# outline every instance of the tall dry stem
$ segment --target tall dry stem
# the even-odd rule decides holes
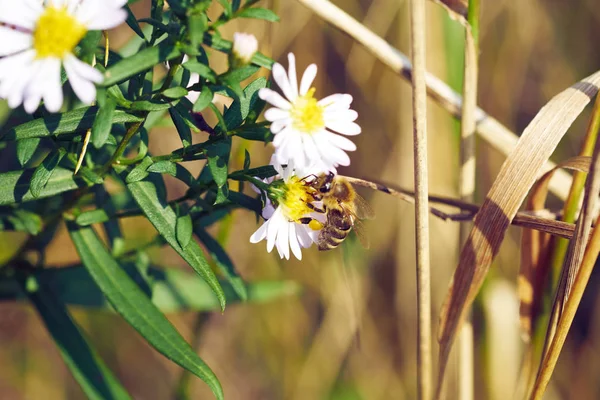
[[[410,7],[412,61],[414,68],[412,76],[412,81],[414,157],[414,179],[416,210],[415,217],[416,239],[417,294],[418,328],[418,345],[417,349],[418,377],[418,398],[424,400],[432,399],[432,339],[431,316],[429,234],[428,176],[427,163],[427,122],[426,103],[427,99],[425,79],[425,0],[411,0]]]

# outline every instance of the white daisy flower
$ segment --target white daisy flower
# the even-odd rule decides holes
[[[232,50],[231,54],[233,58],[230,62],[232,62],[237,66],[241,66],[246,65],[250,63],[252,58],[258,49],[258,42],[255,36],[252,34],[236,32],[233,36],[233,41]]]
[[[310,188],[302,179],[308,176],[322,171],[315,169],[295,169],[291,164],[286,167],[282,167],[273,156],[271,163],[279,174],[276,178],[280,180],[273,190],[275,204],[268,198],[261,214],[266,220],[250,238],[250,243],[257,243],[265,239],[267,240],[267,250],[270,254],[275,246],[281,258],[290,259],[290,250],[298,260],[302,259],[301,248],[307,248],[317,241],[318,234],[325,220],[324,214],[316,212],[306,204],[311,203],[318,208],[323,205],[318,202],[314,202],[309,193]],[[308,224],[304,224],[299,221],[303,218],[310,218],[313,220]],[[271,178],[265,182],[272,183],[274,178]]]
[[[103,78],[99,71],[75,57],[73,50],[89,30],[103,30],[115,27],[125,21],[127,14],[121,7],[126,4],[126,0],[0,0],[0,98],[7,99],[10,107],[14,108],[22,104],[27,112],[32,113],[43,99],[47,111],[56,112],[61,108],[63,101],[63,94],[61,86],[61,65],[65,70],[74,92],[83,103],[90,104],[95,100],[96,92],[95,83],[101,82]]]
[[[346,151],[353,151],[357,148],[353,142],[341,135],[353,136],[361,133],[361,127],[354,122],[359,114],[349,108],[353,97],[348,94],[334,94],[319,100],[313,97],[316,90],[311,87],[317,72],[317,67],[314,63],[307,67],[298,86],[294,54],[288,54],[289,68],[287,73],[282,65],[275,63],[272,70],[272,76],[286,98],[271,89],[260,89],[259,97],[275,106],[265,112],[265,118],[271,122],[271,131],[275,135],[273,143],[278,161],[284,163],[291,159],[298,168],[313,164],[321,164],[324,170],[334,170],[338,165],[347,166],[351,163]]]

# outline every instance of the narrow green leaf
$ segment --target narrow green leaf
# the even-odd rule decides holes
[[[183,67],[193,73],[195,73],[212,83],[216,83],[217,79],[216,73],[207,65],[200,62],[196,60],[191,60],[182,64]]]
[[[211,287],[219,300],[223,310],[225,306],[225,296],[223,290],[207,262],[205,257],[200,247],[195,241],[191,241],[185,249],[181,247],[176,238],[176,220],[177,216],[172,208],[166,204],[164,197],[165,190],[163,181],[161,176],[152,174],[144,180],[136,182],[128,183],[128,188],[134,198],[149,220],[157,230],[181,257],[201,276],[202,276]]]
[[[176,165],[174,162],[167,160],[163,160],[155,163],[149,166],[147,169],[148,172],[159,173],[165,173],[170,175],[174,177],[176,174]]]
[[[149,157],[145,157],[126,177],[126,183],[131,183],[139,181],[143,179],[149,175],[149,172],[146,170],[153,164],[153,160]]]
[[[240,126],[247,117],[249,116],[250,110],[258,104],[262,104],[263,100],[259,99],[258,92],[261,88],[265,88],[267,83],[266,78],[262,77],[250,83],[243,91],[244,96],[239,99],[239,101],[234,101],[229,109],[224,114],[224,120],[229,131]]]
[[[95,148],[99,149],[105,144],[111,131],[113,120],[113,116],[116,109],[116,102],[111,97],[107,97],[104,102],[100,107],[92,126],[91,135],[91,141]]]
[[[192,144],[192,140],[190,127],[186,124],[183,118],[176,109],[170,107],[169,113],[179,135],[184,149]]]
[[[191,241],[193,232],[193,226],[191,216],[187,213],[182,213],[177,216],[176,227],[176,237],[179,244],[181,248],[185,249]]]
[[[29,190],[34,169],[26,169],[28,170],[15,171],[0,173],[0,186],[3,190],[0,190],[0,205],[5,205],[33,200],[34,198]],[[53,196],[64,192],[91,185],[80,177],[73,177],[73,171],[59,167],[54,170],[52,175],[45,186],[38,195],[38,198],[43,198]]]
[[[129,395],[95,351],[89,344],[83,334],[70,315],[65,305],[56,294],[39,282],[31,275],[27,280],[23,279],[23,290],[34,305],[58,348],[65,363],[81,387],[87,398],[92,399],[131,399]]]
[[[14,210],[15,217],[17,217],[22,224],[25,231],[32,235],[36,235],[39,234],[42,228],[42,219],[39,215],[35,213],[22,208]]]
[[[237,272],[231,260],[226,252],[218,242],[203,229],[200,227],[195,227],[194,232],[206,247],[214,260],[219,271],[227,280],[229,282],[236,293],[243,301],[247,301],[248,295],[245,284]]]
[[[217,0],[224,10],[224,14],[228,17],[232,14],[232,6],[229,2],[228,0]]]
[[[31,139],[26,139],[18,141],[16,145],[17,158],[21,166],[25,166],[31,159],[35,152],[38,148],[41,142],[41,138],[29,138]]]
[[[127,24],[140,38],[145,40],[145,37],[143,32],[135,16],[132,11],[128,5],[127,6],[126,4],[125,9],[127,12],[127,17],[126,22]],[[132,3],[131,1],[128,3]]]
[[[158,101],[140,100],[131,103],[130,108],[131,110],[140,111],[157,111],[166,110],[172,107],[172,105],[170,102]]]
[[[263,166],[246,170],[235,171],[230,174],[230,179],[243,180],[245,179],[239,179],[245,176],[257,177],[261,179],[273,177],[273,176],[277,175],[277,171],[271,165]]]
[[[4,141],[9,141],[20,140],[30,138],[39,138],[56,136],[63,140],[62,135],[84,132],[92,126],[98,112],[98,107],[94,106],[81,108],[61,114],[52,114],[43,118],[39,118],[34,120],[9,129],[2,134],[1,139]],[[142,121],[143,117],[121,110],[116,110],[113,116],[113,124],[136,122]]]
[[[202,89],[198,98],[194,104],[193,109],[194,112],[200,112],[207,108],[212,101],[214,94],[209,87],[205,85]]]
[[[220,311],[220,305],[207,283],[197,275],[186,271],[174,268],[162,268],[151,266],[144,271],[132,263],[123,263],[123,269],[129,277],[135,277],[134,281],[139,286],[148,284],[152,299],[152,303],[164,313],[170,313],[190,311],[203,312]],[[48,287],[58,299],[64,303],[75,306],[108,311],[114,311],[85,267],[79,265],[67,267],[41,269],[34,273],[41,285]],[[248,295],[248,303],[272,301],[281,298],[298,294],[301,288],[295,281],[258,281],[246,283]],[[0,283],[0,298],[14,300],[23,299],[23,293],[18,282],[10,279],[2,279]],[[242,301],[227,281],[221,281],[227,297],[228,304]]]
[[[108,252],[92,228],[80,228],[71,223],[68,227],[72,239],[83,263],[108,300],[118,313],[148,341],[155,349],[182,367],[199,377],[208,384],[217,399],[223,399],[223,393],[220,383],[212,371],[181,336],[173,326],[123,270],[115,260]]]
[[[163,96],[173,99],[178,99],[182,97],[184,97],[188,95],[188,90],[182,87],[172,87],[162,92]]]
[[[156,65],[177,57],[181,55],[180,51],[171,43],[165,41],[157,46],[147,48],[135,54],[120,61],[109,68],[105,73],[105,79],[100,85],[106,87],[119,83],[130,77],[138,74],[151,68]]]
[[[50,179],[51,175],[62,159],[66,154],[66,150],[61,148],[50,153],[44,160],[35,170],[32,176],[30,190],[33,197],[38,198]]]
[[[280,20],[276,13],[269,9],[261,8],[258,7],[254,8],[247,8],[238,13],[237,16],[241,18],[246,18],[259,19],[268,21],[273,22],[279,22]]]
[[[105,222],[109,220],[110,216],[105,210],[101,209],[97,209],[95,210],[85,211],[77,216],[75,220],[76,223],[81,226],[86,226],[97,223]]]
[[[243,169],[246,173],[248,171],[251,164],[251,161],[250,154],[247,149],[244,149],[244,160]]]
[[[235,136],[237,136],[247,140],[266,142],[271,142],[273,139],[273,135],[269,128],[261,126],[248,126],[244,125],[235,131]]]

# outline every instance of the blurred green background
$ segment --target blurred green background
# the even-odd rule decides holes
[[[360,191],[376,210],[377,218],[367,223],[372,248],[364,250],[351,238],[340,248],[324,254],[311,247],[301,260],[282,261],[267,252],[265,242],[252,246],[247,239],[258,226],[251,212],[239,210],[211,230],[227,250],[245,280],[290,279],[302,284],[304,292],[266,304],[231,304],[224,313],[178,313],[168,317],[221,379],[227,399],[412,399],[416,397],[416,308],[413,207],[385,194]],[[410,86],[348,37],[328,25],[294,0],[261,1],[262,6],[275,8],[282,21],[275,24],[239,19],[222,29],[228,39],[237,31],[253,32],[259,40],[261,51],[286,65],[286,53],[295,52],[300,72],[313,61],[320,68],[314,85],[320,98],[335,92],[352,93],[363,133],[354,139],[358,146],[349,168],[339,169],[344,174],[412,187],[412,125]],[[514,131],[519,133],[552,96],[599,68],[600,8],[595,0],[562,1],[558,0],[482,0],[479,106]],[[521,361],[523,345],[519,335],[516,281],[519,259],[519,230],[512,227],[474,309],[476,399],[512,399]],[[0,302],[0,399],[79,399],[85,397],[63,364],[56,348],[34,310],[24,303]],[[151,349],[131,327],[111,313],[73,309],[73,314],[99,352],[135,399],[212,398],[207,386],[197,378],[186,379],[182,370]],[[593,277],[545,398],[550,399],[591,399],[600,397],[600,314],[597,277]],[[438,4],[427,2],[427,69],[461,92],[464,31]],[[442,109],[431,101],[428,112],[430,193],[456,196],[458,161],[458,124]],[[408,49],[408,1],[396,0],[337,0],[339,6],[405,53]],[[431,218],[432,299],[434,328],[458,255],[458,224]],[[481,201],[505,157],[480,140],[477,145],[477,200]],[[62,266],[77,262],[77,255],[63,227],[48,249],[47,266]],[[577,154],[587,119],[587,111],[577,120],[554,156],[555,162]],[[232,167],[242,167],[244,147],[250,151],[254,167],[268,163],[272,148],[238,139]],[[179,147],[179,138],[173,127],[158,127],[150,133],[151,152],[165,153]],[[153,227],[141,217],[121,221],[126,237],[139,244],[153,237]],[[154,264],[185,269],[189,268],[168,246],[151,251]],[[14,233],[0,233],[0,259],[7,258],[24,237]],[[111,32],[111,46],[119,48],[134,34],[125,26]],[[183,195],[185,187],[166,176],[170,199]],[[456,372],[452,365],[448,372],[448,399],[456,398]],[[150,1],[144,0],[132,6],[138,18],[148,17]],[[215,53],[210,65],[217,71],[226,70],[226,56]],[[194,175],[202,169],[202,160],[185,164]],[[2,171],[10,170],[12,159],[0,160]],[[0,102],[0,115],[7,115],[6,105]],[[555,198],[550,206],[561,206]]]

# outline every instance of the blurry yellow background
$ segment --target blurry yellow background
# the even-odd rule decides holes
[[[364,250],[351,239],[336,250],[321,254],[314,248],[305,251],[303,260],[280,261],[276,254],[266,254],[266,243],[251,245],[248,239],[257,226],[251,213],[240,209],[211,231],[223,243],[244,280],[293,279],[305,286],[301,295],[269,304],[230,305],[224,313],[168,315],[171,321],[218,375],[228,399],[412,399],[416,397],[416,310],[413,207],[385,194],[360,191],[377,212],[377,218],[367,223],[372,248]],[[256,34],[262,52],[287,66],[287,52],[296,53],[299,73],[312,62],[320,68],[314,84],[318,98],[337,92],[351,93],[363,133],[354,139],[359,149],[351,155],[352,165],[339,173],[412,187],[412,117],[409,85],[345,35],[326,24],[294,0],[260,1],[259,6],[272,7],[282,18],[277,24],[241,19],[222,27],[223,36],[230,39],[236,30]],[[479,106],[514,131],[519,133],[553,95],[600,68],[600,8],[594,0],[561,1],[557,0],[482,0]],[[521,360],[522,345],[518,329],[518,307],[515,284],[519,258],[519,231],[512,227],[474,309],[476,399],[512,399]],[[64,366],[58,352],[33,309],[25,304],[0,303],[0,399],[80,399],[83,394]],[[187,385],[189,398],[212,398],[208,388],[196,377],[181,385],[182,370],[151,349],[138,334],[116,315],[76,309],[72,312],[102,356],[135,399],[177,399],[176,388]],[[546,399],[591,399],[600,397],[600,322],[598,280],[593,278],[547,394]],[[456,196],[458,161],[458,124],[442,109],[431,101],[428,112],[430,193]],[[427,5],[427,69],[461,92],[463,29],[431,1]],[[408,52],[408,1],[396,0],[339,0],[334,2],[403,52]],[[432,299],[434,329],[458,253],[458,224],[431,218]],[[482,199],[505,157],[480,140],[477,146],[477,200]],[[49,267],[74,263],[78,258],[63,228],[48,250]],[[588,113],[584,113],[570,130],[554,158],[555,162],[577,154]],[[174,128],[157,128],[150,134],[151,151],[160,155],[181,146]],[[141,241],[153,237],[153,227],[141,217],[122,221],[125,236]],[[252,167],[267,164],[272,149],[256,142],[235,141],[234,146],[245,146],[252,154]],[[161,265],[190,268],[166,246],[152,251],[153,262]],[[112,32],[112,45],[118,48],[133,34],[126,26]],[[138,18],[148,17],[150,1],[139,1],[133,8]],[[455,398],[456,371],[451,367],[448,376],[448,399]],[[170,199],[182,195],[186,188],[168,178]],[[215,53],[210,63],[217,72],[226,69],[226,57]],[[236,170],[243,164],[243,151],[238,151],[231,168]],[[204,162],[198,161],[184,164],[196,175]],[[17,235],[2,233],[0,243],[14,243]],[[0,257],[11,248],[0,244]],[[205,140],[204,132],[196,140]]]

